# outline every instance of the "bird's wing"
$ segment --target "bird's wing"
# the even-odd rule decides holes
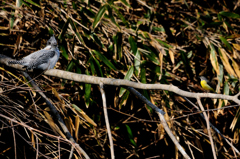
[[[32,54],[31,59],[37,59],[45,56],[49,51],[49,50],[42,49],[42,50],[37,51],[33,53]]]
[[[29,62],[36,59],[41,58],[39,57],[46,53],[50,51],[48,50],[43,49],[38,51],[37,51],[30,54],[22,59],[24,61]]]
[[[30,59],[32,59],[30,62],[30,64],[27,69],[32,69],[36,68],[40,65],[45,63],[49,63],[47,62],[51,59],[50,58],[54,57],[55,53],[55,51],[44,50],[40,50],[38,55],[34,56]]]
[[[213,88],[213,84],[208,80],[206,81],[209,86]]]

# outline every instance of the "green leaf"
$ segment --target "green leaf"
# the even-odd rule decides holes
[[[116,70],[115,66],[102,54],[99,52],[95,50],[90,51],[95,54],[95,56],[96,54],[98,58],[102,61],[111,69]]]
[[[165,29],[162,27],[155,27],[153,26],[152,30],[154,31],[165,32]]]
[[[59,39],[63,40],[63,37],[66,32],[68,28],[68,25],[70,21],[70,19],[69,17],[67,21],[63,26],[61,32],[58,37],[58,39]]]
[[[74,22],[70,19],[69,21],[71,26],[72,26],[72,28],[80,41],[81,42],[85,45],[85,43],[81,35],[80,33],[79,35],[79,32],[76,27]]]
[[[223,90],[225,95],[229,95],[229,86],[227,81],[224,82],[224,86]]]
[[[76,66],[76,73],[81,74],[81,70],[79,66]]]
[[[102,43],[101,41],[95,33],[93,33],[90,35],[92,38],[100,47],[105,48],[105,47]]]
[[[91,89],[91,84],[85,84],[85,93],[84,97],[86,106],[88,109],[90,101]],[[86,74],[89,75],[88,69],[87,71],[86,69]]]
[[[109,5],[108,7],[108,11],[109,17],[114,24],[120,29],[120,27],[116,21],[115,20],[114,16],[112,12],[112,9]]]
[[[229,12],[225,12],[223,11],[219,13],[220,15],[225,16],[231,18],[240,18],[240,15],[235,13]]]
[[[130,4],[125,0],[121,0],[122,3],[131,8]]]
[[[220,36],[221,41],[225,44],[228,49],[232,51],[232,47],[231,46],[228,42],[224,37]]]
[[[27,2],[37,7],[41,8],[42,7],[38,4],[30,0],[24,0]],[[24,3],[24,2],[23,1],[23,3]]]
[[[126,75],[124,78],[126,80],[130,80],[133,74],[134,69],[133,66],[131,66]]]
[[[52,35],[54,34],[53,30],[49,25],[48,30],[49,34]]]
[[[223,83],[224,69],[223,65],[221,64],[219,64],[219,68],[220,74],[218,75],[217,76],[218,81],[216,89],[216,92],[220,92],[219,91],[221,87],[222,82]]]
[[[87,15],[87,16],[91,18],[95,18],[95,15],[93,11],[89,8],[90,9],[84,8],[82,8],[81,12],[82,10],[82,14],[83,13]],[[85,17],[84,19],[86,19]]]
[[[216,27],[214,28],[218,27],[222,25],[222,22],[213,22],[209,23],[204,24],[203,28],[204,27],[205,28],[212,27]]]
[[[71,72],[75,65],[75,63],[72,59],[69,64],[68,62],[68,64],[66,70],[66,71],[70,71]],[[63,79],[62,83],[60,84],[63,86],[64,86],[67,80]]]
[[[101,77],[103,77],[103,73],[99,62],[97,59],[93,58],[95,63],[96,64],[99,71]]]
[[[118,59],[121,60],[122,56],[122,34],[123,33],[119,32],[115,35],[117,36],[114,36],[113,40],[114,38],[114,42],[116,49],[117,52],[115,53],[118,55]]]
[[[162,41],[158,39],[154,39],[157,41],[161,44],[168,48],[172,48],[174,47],[170,45],[165,42]]]
[[[129,42],[134,55],[136,55],[137,49],[137,44],[131,35],[128,40]]]
[[[75,62],[72,60],[71,60],[67,67],[66,71],[70,71],[70,73],[75,65]]]
[[[135,141],[134,142],[134,138],[130,127],[126,124],[127,125],[125,125],[127,130],[128,136],[130,141],[134,147],[137,147],[137,145]]]
[[[161,64],[160,63],[158,58],[154,52],[149,48],[147,46],[148,50],[149,52],[150,50],[150,54],[148,53],[144,53],[143,56],[146,56],[149,60],[157,65]],[[141,51],[142,51],[142,50],[141,49]],[[146,52],[147,52],[147,51],[146,50]]]
[[[187,75],[189,79],[190,77],[190,79],[193,78],[193,73],[191,68],[189,58],[188,60],[187,55],[184,51],[180,51],[181,57],[182,60],[185,67],[184,66]]]
[[[142,67],[141,72],[141,81],[142,83],[146,83],[146,70],[144,65],[141,65],[141,69]]]
[[[67,52],[64,46],[62,45],[59,46],[59,47],[62,53],[62,55],[67,61],[69,57]]]
[[[15,19],[13,12],[10,18],[10,27],[12,30],[13,26]]]
[[[137,52],[134,58],[135,74],[137,76],[138,76],[140,72],[141,58],[140,52],[137,50]]]
[[[127,100],[130,94],[130,92],[128,90],[122,95],[121,100],[119,104],[119,109],[123,108],[121,107],[124,106],[125,106],[127,102]]]
[[[92,75],[96,75],[96,71],[93,61],[93,57],[90,57],[87,63],[91,64],[90,65],[90,67]]]
[[[118,9],[113,6],[112,7],[117,15],[118,17],[119,18],[120,18],[126,27],[129,27],[128,22],[120,12]]]
[[[146,70],[144,65],[141,65],[141,71],[140,76],[141,74],[140,80],[141,78],[141,83],[147,83],[146,76]],[[142,90],[143,93],[142,93],[149,101],[150,99],[150,98],[148,94],[147,90]]]
[[[134,68],[135,67],[131,66],[124,78],[126,80],[130,80],[133,74]],[[121,87],[120,90],[119,96],[121,97],[126,90],[126,89]]]
[[[138,49],[137,44],[132,36],[130,36],[128,40],[130,44],[131,48],[132,51],[135,56],[134,59],[135,73],[137,76],[138,76],[140,68],[141,60],[140,62],[141,58],[140,53]]]
[[[95,29],[99,23],[100,21],[103,17],[107,10],[107,6],[109,5],[106,4],[104,5],[100,8],[98,13],[97,14],[95,18],[92,27],[93,25],[93,29]]]
[[[73,9],[76,10],[77,10],[77,6],[75,2],[73,0],[72,5]]]

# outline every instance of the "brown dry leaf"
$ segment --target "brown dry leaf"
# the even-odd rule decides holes
[[[148,34],[150,39],[152,40],[149,42],[155,49],[159,51],[159,53],[161,53],[166,56],[166,50],[165,52],[164,47],[161,46],[151,35],[152,34]]]
[[[172,49],[169,49],[169,53],[172,64],[175,64],[174,51],[173,53]]]
[[[64,103],[62,99],[60,98],[59,94],[56,90],[56,89],[52,87],[52,92],[57,99],[62,103]]]
[[[240,129],[238,127],[234,132],[234,137],[233,138],[234,144],[237,144],[239,141]]]
[[[233,50],[233,58],[236,59],[240,59],[240,55],[238,51],[236,49],[232,48]]]
[[[14,46],[14,50],[13,55],[15,57],[17,52],[19,49],[22,42],[22,35],[18,35],[17,40]]]
[[[65,105],[64,100],[61,99],[58,92],[57,92],[55,88],[52,88],[52,93],[53,93],[56,98],[57,96],[57,98],[60,102],[61,103],[59,105],[58,105],[57,105],[60,110],[61,109],[62,110],[61,113],[62,111],[66,114],[67,114],[67,110],[65,109]],[[59,107],[59,106],[60,105],[60,108]]]
[[[19,77],[15,75],[9,71],[5,70],[4,68],[0,67],[0,70],[4,71],[8,74],[19,80],[20,82],[25,83],[24,81],[23,81],[19,78],[17,78]]]
[[[240,59],[240,54],[239,53],[240,49],[240,45],[238,44],[233,43],[232,46],[233,44],[233,49],[232,47],[233,51],[233,58],[238,59]]]
[[[224,21],[223,23],[223,28],[227,31],[225,32],[229,32],[228,29],[228,27]]]
[[[119,96],[115,94],[114,99],[114,107],[115,109],[118,105],[119,101]],[[117,88],[115,89],[117,90]],[[118,91],[116,91],[116,92],[117,92]]]
[[[220,50],[219,54],[220,52],[220,57],[223,63],[224,67],[230,75],[234,75],[232,76],[236,77],[236,75],[234,71],[229,62],[228,55],[227,57],[227,52],[222,48],[218,49]]]
[[[150,93],[150,99],[151,103],[155,103],[154,98]]]
[[[31,139],[33,147],[36,148],[35,145],[36,145],[35,142],[35,137],[33,132],[31,132]]]
[[[210,55],[210,60],[213,67],[217,74],[218,75],[220,75],[219,66],[218,60],[217,59],[216,52],[212,45],[210,45],[211,50]]]
[[[168,121],[167,123],[170,129],[172,128],[172,123],[170,122],[170,118],[167,112],[168,112],[165,105],[166,105],[164,100],[161,100],[161,103],[163,111],[166,112],[164,115],[165,120]]]
[[[79,118],[76,114],[75,119],[75,134],[76,142],[78,142],[78,134],[80,122],[80,119]]]
[[[97,125],[91,118],[90,119],[88,115],[86,115],[86,113],[82,111],[78,113],[81,113],[78,115],[81,115],[86,121],[87,119],[87,123],[88,122],[94,126],[98,126]]]
[[[239,66],[235,61],[233,58],[231,58],[233,67],[236,74],[237,74],[238,78],[240,78],[240,70]]]
[[[224,115],[224,109],[219,109],[222,108],[222,105],[224,101],[223,100],[219,100],[218,109],[220,110],[216,111],[214,111],[215,113],[213,114],[217,116],[215,116],[216,120],[218,118],[216,117],[220,114]]]
[[[232,43],[233,47],[237,50],[240,51],[240,45],[238,44]]]
[[[162,124],[158,124],[158,135],[160,140],[164,138],[164,134],[165,132],[164,128]]]
[[[163,54],[161,53],[159,53],[159,58],[160,66],[160,70],[159,74],[160,72],[159,77],[159,81],[161,79],[162,75],[161,71],[162,72],[163,63],[162,65],[163,59]]]
[[[238,113],[234,118],[230,126],[230,129],[233,131],[235,127],[237,122],[240,115],[240,113]],[[239,108],[238,111],[236,112],[239,112]]]
[[[44,114],[46,118],[45,118],[47,122],[50,126],[51,127],[55,134],[60,135],[65,139],[66,139],[66,137],[59,128],[54,122],[50,114],[46,111],[48,109],[45,109]]]
[[[94,126],[98,126],[97,125],[90,117],[89,118],[87,114],[86,116],[86,113],[81,109],[74,104],[72,104],[72,107],[75,109],[72,109],[76,111],[74,112],[79,115],[79,116],[83,118],[88,122]]]
[[[76,159],[80,158],[74,153],[73,152],[75,159]]]
[[[71,135],[73,136],[73,129],[74,127],[71,117],[67,116],[69,117],[64,117],[64,121]]]

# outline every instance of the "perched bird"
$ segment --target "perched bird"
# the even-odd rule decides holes
[[[204,90],[215,92],[215,90],[211,87],[211,83],[203,76],[200,76],[201,82],[200,83],[203,89],[206,89]]]
[[[20,60],[8,61],[8,64],[19,64],[24,66],[24,69],[25,67],[27,71],[30,70],[35,69],[42,70],[46,70],[54,68],[55,65],[59,58],[60,54],[58,47],[57,42],[54,36],[55,35],[51,36],[47,43],[46,47],[41,50],[32,53],[25,57]]]

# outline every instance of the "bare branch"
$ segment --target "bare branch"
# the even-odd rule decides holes
[[[71,135],[60,115],[56,109],[51,103],[46,96],[35,83],[31,78],[26,72],[22,72],[23,75],[28,79],[35,90],[37,90],[37,91],[42,97],[45,101],[46,103],[49,107],[53,115],[57,120],[59,124],[62,128],[68,139],[74,143],[75,143],[75,147],[83,154],[86,159],[89,159],[89,157],[86,153],[76,142]]]
[[[127,89],[141,100],[144,102],[154,110],[155,110],[158,115],[160,119],[161,123],[163,126],[165,130],[175,145],[185,158],[191,159],[190,158],[182,147],[177,140],[173,134],[168,126],[166,121],[163,115],[164,114],[166,113],[164,112],[154,105],[149,101],[146,98],[133,88],[131,87],[127,87]]]
[[[111,152],[111,158],[113,159],[115,158],[114,151],[114,147],[112,138],[111,129],[109,122],[107,108],[106,99],[105,92],[103,88],[103,84],[101,82],[100,85],[100,89],[102,97],[103,104],[103,108],[105,120],[106,125],[109,139]]]
[[[211,130],[208,117],[205,111],[204,112],[204,108],[201,102],[200,98],[197,98],[197,101],[200,107],[200,108],[203,112],[204,117],[205,117],[207,128],[208,133],[211,144],[212,151],[213,153],[214,159],[217,159],[215,150],[213,141],[211,133]]]
[[[81,82],[93,84],[98,84],[102,83],[105,85],[123,86],[127,86],[139,89],[156,90],[165,90],[176,93],[176,94],[187,97],[192,98],[209,98],[222,99],[234,101],[236,103],[240,105],[240,101],[238,98],[238,94],[233,96],[220,94],[208,93],[197,93],[185,91],[178,88],[177,86],[164,84],[146,84],[134,82],[122,79],[115,79],[99,77],[74,73],[66,71],[55,69],[51,69],[46,71],[44,74],[47,75],[65,79],[74,81],[79,82]]]

